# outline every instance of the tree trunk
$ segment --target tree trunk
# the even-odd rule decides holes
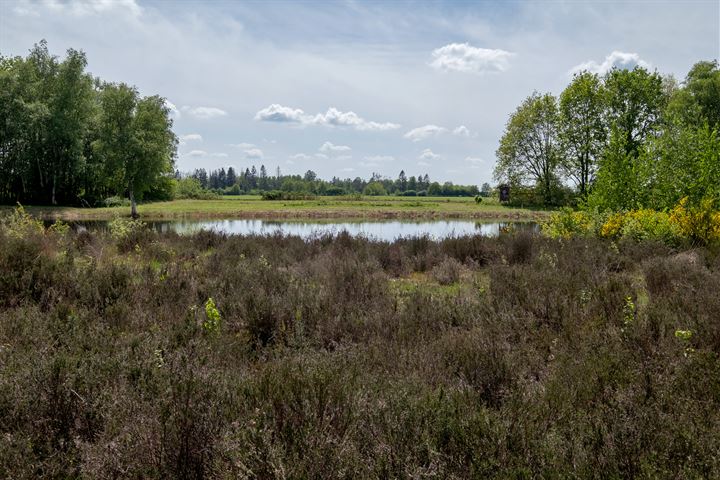
[[[52,185],[51,202],[52,206],[57,205],[56,196],[56,176],[57,175],[53,174]]]
[[[134,219],[138,218],[139,216],[137,212],[137,205],[135,200],[134,193],[132,188],[130,188],[129,191],[129,197],[131,204],[131,217]]]

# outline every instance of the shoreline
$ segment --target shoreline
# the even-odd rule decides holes
[[[344,200],[325,197],[308,201],[265,201],[255,197],[245,197],[216,200],[179,200],[141,204],[137,207],[141,218],[145,220],[260,219],[300,219],[323,220],[351,219],[384,220],[437,220],[450,219],[528,221],[540,221],[547,218],[552,211],[507,207],[494,201],[477,205],[470,199],[435,197],[421,200],[390,197],[370,198],[359,200]],[[130,217],[130,207],[89,208],[54,206],[26,206],[24,210],[43,221],[77,221],[110,220],[117,217]],[[10,211],[14,206],[0,206],[0,213]]]
[[[550,212],[540,211],[536,212],[488,211],[470,213],[460,212],[421,211],[417,212],[399,211],[386,211],[374,212],[343,210],[285,210],[245,211],[241,210],[229,212],[197,212],[179,213],[175,212],[140,214],[140,219],[149,221],[166,220],[239,219],[289,219],[333,220],[348,219],[359,220],[363,219],[372,220],[433,220],[456,219],[480,220],[539,221],[548,218]],[[119,215],[116,211],[102,212],[94,211],[80,214],[75,211],[63,211],[57,212],[35,209],[28,206],[27,211],[43,221],[55,221],[59,220],[68,222],[85,221],[98,221],[111,220],[117,216],[129,218],[129,213]]]

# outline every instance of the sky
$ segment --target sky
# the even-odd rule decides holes
[[[476,185],[492,181],[495,153],[508,117],[532,91],[560,93],[575,72],[583,69],[603,73],[612,67],[629,68],[638,65],[683,79],[694,62],[720,58],[720,0],[696,1],[457,1],[453,2],[357,1],[266,1],[0,0],[0,54],[25,56],[32,45],[45,38],[52,53],[61,57],[69,47],[85,51],[90,72],[104,80],[135,85],[143,95],[163,95],[171,108],[179,143],[177,165],[181,171],[266,165],[268,172],[303,173],[310,168],[322,178],[368,178],[374,171],[394,179],[402,169],[408,176],[428,173],[433,180]]]

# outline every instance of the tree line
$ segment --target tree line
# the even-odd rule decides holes
[[[720,72],[717,61],[702,61],[695,64],[682,82],[638,66],[633,69],[613,69],[603,76],[585,71],[576,74],[558,98],[549,93],[532,93],[510,116],[496,153],[495,180],[512,185],[511,191],[529,192],[536,202],[548,205],[576,202],[591,208],[619,210],[643,208],[668,209],[686,196],[692,201],[720,197],[720,140],[717,135],[720,122]],[[574,186],[568,195],[568,184]]]
[[[283,175],[278,167],[273,175],[269,175],[265,166],[261,165],[259,170],[253,165],[238,174],[232,166],[215,170],[196,169],[190,174],[185,176],[197,182],[197,186],[215,193],[229,195],[260,194],[273,191],[335,196],[352,194],[422,196],[475,196],[484,192],[489,195],[490,185],[485,185],[483,192],[473,185],[456,185],[451,182],[431,182],[428,173],[408,177],[403,169],[395,180],[374,173],[366,180],[360,177],[343,179],[335,177],[328,181],[319,178],[313,170],[306,171],[304,175]]]
[[[46,42],[41,40],[25,58],[0,56],[0,117],[4,119],[0,124],[0,203],[97,205],[112,195],[129,196],[134,214],[136,201],[143,198],[171,198],[177,140],[172,130],[172,120],[164,99],[158,95],[143,97],[135,88],[122,83],[105,82],[86,72],[87,60],[84,52],[69,49],[63,61],[50,54]]]

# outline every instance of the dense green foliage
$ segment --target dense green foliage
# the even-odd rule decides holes
[[[556,99],[550,94],[540,95],[534,92],[511,116],[497,152],[498,161],[496,168],[499,177],[504,175],[510,183],[517,185],[531,181],[536,184],[546,205],[551,204],[553,186],[558,183],[557,173],[560,159],[559,142],[557,131],[558,117]]]
[[[114,222],[111,233],[74,233],[61,226],[48,231],[18,213],[0,229],[0,467],[2,478],[715,478],[720,477],[720,323],[720,260],[706,249],[677,253],[660,244],[588,239],[556,240],[520,234],[493,239],[476,236],[433,241],[423,237],[380,243],[343,235],[303,240],[296,237],[231,237],[205,232],[185,237],[149,232],[138,222]]]
[[[602,77],[586,72],[578,73],[557,100],[549,94],[541,95],[534,93],[511,116],[497,153],[496,180],[510,184],[522,192],[522,185],[534,188],[545,205],[562,203],[563,198],[551,195],[553,182],[559,192],[563,181],[570,180],[576,185],[577,202],[599,210],[615,210],[653,208],[659,210],[670,209],[686,196],[693,205],[708,197],[715,203],[720,199],[720,141],[718,137],[720,96],[720,70],[716,61],[696,63],[680,86],[670,77],[664,78],[641,67],[632,70],[614,69]]]
[[[128,196],[132,202],[145,196],[168,199],[172,196],[172,177],[176,141],[168,111],[163,99],[156,96],[142,98],[135,89],[123,84],[105,83],[87,73],[85,53],[70,49],[63,61],[51,55],[44,41],[32,49],[27,57],[0,58],[0,195],[0,203],[101,205],[104,200],[115,195]]]

